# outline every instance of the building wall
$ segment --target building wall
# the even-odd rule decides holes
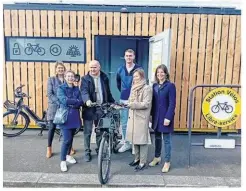
[[[94,58],[94,35],[101,35],[145,36],[153,36],[161,32],[167,28],[172,28],[171,67],[170,71],[171,81],[175,82],[177,89],[177,102],[175,120],[175,130],[187,130],[188,106],[188,100],[189,90],[196,85],[201,84],[240,84],[241,52],[241,15],[198,14],[146,13],[133,13],[82,11],[44,10],[28,10],[20,9],[16,10],[4,9],[4,36],[31,36],[54,37],[86,37],[86,54],[87,64],[75,63],[65,63],[67,69],[71,69],[83,76],[88,72],[88,62]],[[47,109],[47,78],[55,74],[54,63],[42,62],[4,62],[3,67],[3,99],[13,100],[13,91],[20,83],[27,85],[22,89],[33,98],[24,101],[41,117],[42,111]],[[194,104],[194,130],[199,131],[216,131],[215,127],[208,124],[203,117],[201,113],[201,106],[202,98],[208,93],[209,89],[196,89]],[[233,131],[241,127],[240,119],[236,124],[232,126],[224,128],[225,131]],[[33,120],[30,125],[34,125]]]

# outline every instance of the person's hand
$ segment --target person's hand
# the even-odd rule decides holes
[[[86,106],[91,107],[92,103],[91,100],[87,100],[89,101],[86,101]]]
[[[164,121],[164,126],[168,126],[170,124],[170,120],[169,120],[165,118]]]

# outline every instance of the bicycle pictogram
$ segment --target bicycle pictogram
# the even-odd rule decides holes
[[[213,113],[217,113],[221,110],[226,112],[227,113],[232,113],[233,109],[234,109],[233,106],[229,105],[228,102],[221,103],[218,101],[217,100],[217,104],[212,106],[211,110]]]
[[[39,44],[34,44],[32,45],[31,43],[27,43],[27,47],[25,48],[25,52],[27,55],[31,55],[34,53],[32,52],[37,52],[38,55],[43,56],[45,53],[45,49],[39,46]]]

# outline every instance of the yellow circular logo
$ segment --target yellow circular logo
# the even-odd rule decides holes
[[[241,113],[241,102],[240,97],[237,92],[232,89],[228,88],[216,88],[209,92],[204,99],[202,105],[202,112],[205,119],[211,124],[217,127],[225,127],[231,125],[236,122],[238,118]]]

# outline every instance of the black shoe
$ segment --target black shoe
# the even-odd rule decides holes
[[[144,166],[139,165],[135,167],[134,171],[137,172],[144,169],[146,166],[146,164],[142,165]]]
[[[135,162],[135,160],[133,160],[130,164],[129,162],[129,166],[134,166],[139,165],[140,160],[139,162],[139,160]]]
[[[90,162],[91,160],[91,154],[89,153],[87,153],[84,158],[85,162]]]

